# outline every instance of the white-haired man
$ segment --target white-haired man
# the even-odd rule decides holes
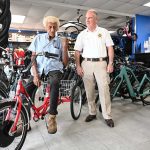
[[[67,39],[62,41],[57,35],[56,32],[58,31],[60,23],[58,18],[54,16],[46,16],[48,17],[44,17],[43,22],[44,28],[45,26],[46,33],[38,34],[33,40],[28,49],[32,51],[33,56],[37,53],[42,51],[51,53],[58,54],[59,58],[57,59],[48,58],[44,56],[38,56],[35,63],[33,65],[31,69],[31,75],[32,75],[27,85],[26,84],[27,90],[28,94],[29,93],[30,97],[35,89],[36,90],[40,85],[40,78],[43,73],[49,77],[50,81],[50,98],[51,96],[49,114],[48,127],[48,131],[51,135],[57,132],[57,125],[56,121],[57,109],[57,102],[59,94],[59,84],[62,77],[63,71],[64,66],[66,66],[68,62],[68,44]]]

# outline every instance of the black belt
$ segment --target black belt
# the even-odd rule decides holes
[[[101,61],[106,61],[107,59],[107,57],[103,57],[99,58],[83,58],[83,60],[88,61],[94,61],[92,62]]]

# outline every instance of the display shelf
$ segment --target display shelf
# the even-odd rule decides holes
[[[13,41],[9,41],[9,47],[18,48],[23,48],[24,50],[28,49],[29,46],[31,42],[19,42]]]

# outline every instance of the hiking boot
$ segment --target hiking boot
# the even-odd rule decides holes
[[[57,126],[56,119],[56,115],[49,115],[49,116],[48,120],[49,118],[48,122],[48,133],[51,134],[55,134],[57,131]]]

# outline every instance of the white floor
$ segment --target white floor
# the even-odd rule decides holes
[[[74,121],[71,116],[69,103],[64,103],[59,106],[59,113],[57,117],[58,128],[58,132],[53,135],[48,134],[44,121],[40,120],[39,122],[31,122],[32,130],[28,134],[22,150],[150,150],[150,106],[143,106],[141,102],[133,104],[130,100],[117,100],[112,102],[112,109],[113,117],[115,124],[115,128],[109,128],[105,123],[100,112],[97,113],[97,119],[93,121],[88,123],[84,122],[85,118],[88,114],[88,110],[87,105],[83,106],[81,116],[78,121]]]

